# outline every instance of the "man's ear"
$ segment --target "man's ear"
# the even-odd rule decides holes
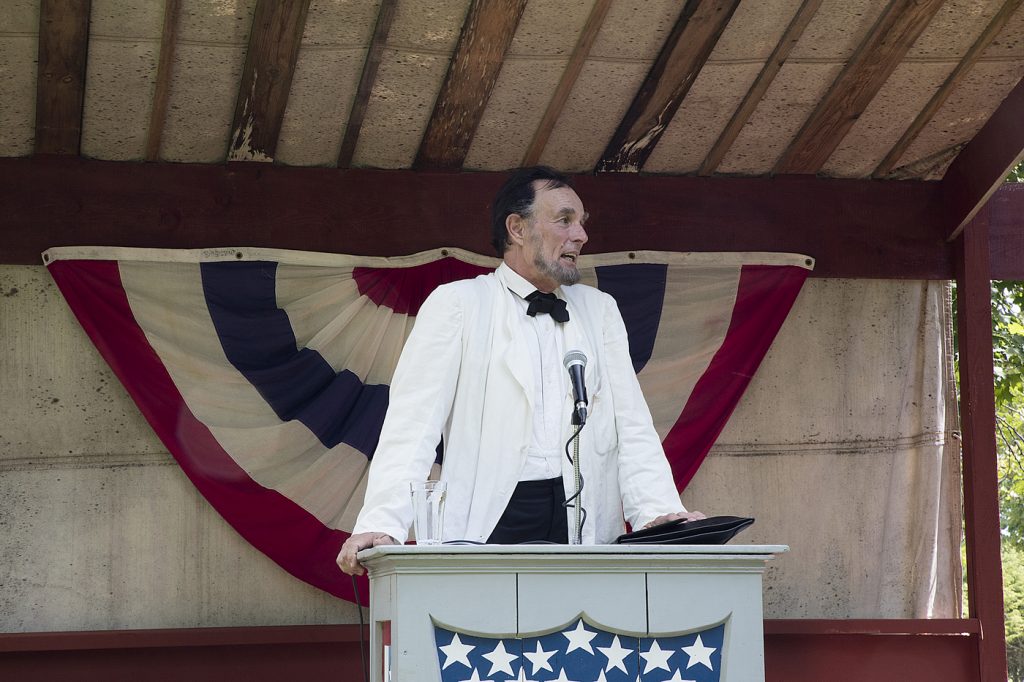
[[[521,215],[513,213],[508,215],[505,222],[508,242],[511,244],[522,246],[525,240],[525,232],[527,221]]]

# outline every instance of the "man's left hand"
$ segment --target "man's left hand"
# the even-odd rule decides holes
[[[659,516],[644,526],[644,529],[672,521],[680,520],[689,521],[693,521],[705,519],[706,515],[702,512],[698,511],[687,511],[685,512],[672,513]]]

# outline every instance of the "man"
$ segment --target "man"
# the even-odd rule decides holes
[[[588,215],[566,177],[544,166],[518,170],[497,194],[492,212],[493,243],[503,262],[493,274],[438,287],[424,303],[397,366],[391,386],[390,404],[371,466],[364,506],[337,560],[346,573],[362,574],[355,553],[367,547],[405,542],[412,517],[409,483],[426,479],[440,435],[444,435],[444,462],[441,479],[448,482],[443,539],[504,543],[531,541],[568,542],[566,491],[573,492],[572,467],[563,450],[572,433],[570,419],[573,403],[562,356],[571,349],[586,354],[585,380],[590,399],[588,420],[581,433],[579,458],[583,476],[584,544],[608,543],[624,531],[623,517],[637,528],[673,520],[704,518],[700,512],[687,512],[680,503],[667,462],[631,364],[625,327],[612,297],[579,283],[577,261],[587,236],[584,226]]]

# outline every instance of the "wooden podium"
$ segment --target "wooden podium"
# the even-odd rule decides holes
[[[781,545],[611,545],[589,546],[543,545],[467,545],[417,546],[381,546],[360,552],[359,559],[368,569],[371,588],[371,680],[446,682],[453,680],[675,680],[750,682],[764,679],[762,604],[762,576],[766,561],[789,548]]]

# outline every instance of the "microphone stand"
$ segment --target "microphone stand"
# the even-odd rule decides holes
[[[574,493],[575,502],[574,507],[574,524],[572,540],[571,544],[582,545],[582,517],[581,513],[582,505],[581,491],[582,487],[582,479],[580,470],[579,451],[579,435],[583,425],[579,410],[573,410],[572,422],[574,432],[572,437],[573,447],[573,455],[572,459],[573,469]]]

